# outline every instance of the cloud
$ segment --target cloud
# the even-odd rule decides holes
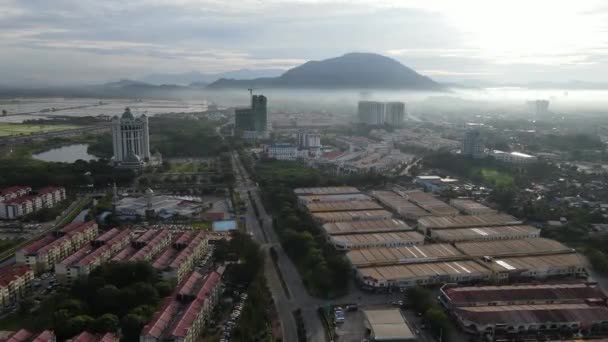
[[[241,68],[288,68],[311,59],[317,60],[355,51],[366,51],[384,53],[418,70],[425,70],[443,77],[480,77],[499,81],[511,77],[524,78],[533,71],[556,78],[599,78],[608,72],[608,12],[601,0],[583,0],[575,2],[538,0],[533,1],[439,0],[187,0],[0,0],[0,59],[7,70],[35,70],[39,78],[55,74],[53,70],[67,70],[63,77],[75,79],[105,79],[114,72],[119,77],[141,73],[197,70],[203,72],[226,71]]]

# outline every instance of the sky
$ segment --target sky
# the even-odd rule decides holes
[[[421,73],[441,81],[494,83],[563,82],[574,80],[605,83],[608,72],[608,1],[594,0],[259,0],[0,0],[0,85],[12,82],[56,84],[96,82],[138,77],[152,73],[174,73],[194,71],[212,73],[242,69],[287,69],[309,60],[318,60],[337,56],[350,52],[371,52],[390,56]]]

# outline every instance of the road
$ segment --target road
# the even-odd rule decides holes
[[[265,273],[281,319],[283,335],[286,342],[297,341],[297,334],[296,323],[292,313],[297,309],[301,310],[308,341],[326,342],[326,337],[323,325],[316,311],[317,307],[325,302],[312,297],[308,294],[300,277],[295,267],[282,248],[279,239],[272,226],[272,218],[265,209],[259,195],[259,190],[243,167],[238,154],[233,153],[233,166],[235,171],[236,181],[235,190],[239,192],[242,199],[248,203],[248,209],[246,214],[247,228],[252,235],[261,245],[265,253],[266,264]],[[270,256],[270,247],[274,247],[277,257],[278,268],[285,282],[289,296],[284,290],[279,276]],[[257,207],[259,216],[254,213],[252,202]]]

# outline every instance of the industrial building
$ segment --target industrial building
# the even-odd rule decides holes
[[[443,259],[461,259],[465,257],[462,253],[449,244],[428,244],[422,245],[395,247],[382,247],[359,249],[351,250],[346,253],[346,257],[352,266],[357,267],[361,267],[387,265],[406,264],[435,261]]]
[[[591,300],[605,304],[608,298],[596,283],[580,282],[568,282],[566,283],[546,283],[503,285],[497,286],[457,286],[453,284],[447,284],[442,287],[439,298],[441,303],[448,309],[453,309],[457,307],[478,306],[530,305],[549,304],[568,304],[585,303]]]
[[[49,270],[53,268],[56,262],[61,261],[74,252],[97,237],[98,233],[98,225],[93,221],[82,223],[72,223],[67,225],[58,231],[54,231],[16,251],[16,263],[29,266],[38,274]]]
[[[305,205],[306,209],[311,213],[332,212],[351,211],[374,210],[383,209],[380,205],[373,201],[357,200],[359,201],[349,201],[327,202],[317,202],[309,203]]]
[[[360,194],[360,192],[357,188],[349,186],[340,186],[336,187],[318,187],[302,188],[298,188],[294,189],[294,193],[299,196],[302,195],[325,195],[348,194]]]
[[[298,196],[298,203],[301,205],[305,205],[309,203],[339,202],[344,201],[368,201],[372,199],[368,196],[361,193],[354,193],[352,194],[344,194],[322,195],[304,195]]]
[[[454,216],[459,215],[458,210],[450,206],[432,195],[419,190],[409,190],[401,193],[407,200],[417,205],[430,213],[435,216]]]
[[[402,221],[397,219],[379,219],[377,220],[354,221],[340,222],[335,222],[327,223],[322,225],[322,230],[328,235],[356,234],[361,233],[377,233],[388,232],[409,231],[414,229]]]
[[[423,209],[415,204],[410,202],[405,198],[395,192],[389,191],[376,190],[372,192],[372,196],[389,209],[397,214],[401,217],[405,219],[417,220],[417,219],[422,217],[431,215],[431,213]]]
[[[372,220],[384,219],[388,219],[392,217],[391,213],[385,210],[363,210],[359,211],[350,211],[328,212],[323,212],[313,213],[312,217],[317,223],[322,224],[332,222],[359,221]]]
[[[480,203],[470,199],[458,198],[460,199],[454,199],[450,200],[449,204],[453,207],[457,209],[464,214],[471,215],[482,215],[495,214],[497,211],[486,206]]]
[[[382,341],[405,342],[416,341],[418,340],[408,325],[400,310],[396,308],[391,308],[387,309],[370,309],[362,310],[365,318],[365,327],[370,331],[369,340],[372,341]]]
[[[490,256],[494,257],[499,256],[541,255],[546,254],[566,252],[570,252],[573,250],[565,246],[559,242],[554,240],[543,238],[531,238],[527,239],[506,240],[494,241],[482,241],[460,242],[454,244],[455,247],[464,254],[475,257],[486,256]]]
[[[365,267],[361,267],[356,270],[358,281],[366,288],[375,290],[392,287],[399,287],[404,288],[419,285],[430,285],[447,283],[459,283],[486,280],[490,279],[492,275],[492,271],[483,265],[474,261],[468,260],[460,260],[458,261],[441,261],[421,263],[403,264],[381,266]]]
[[[537,338],[544,335],[564,334],[605,335],[608,331],[608,309],[606,305],[606,296],[596,284],[584,283],[571,283],[523,284],[514,285],[470,287],[457,287],[450,285],[442,286],[439,302],[447,309],[465,331],[478,335],[487,335],[500,338],[505,337],[515,340],[523,340],[529,336]]]
[[[32,281],[34,278],[34,273],[29,266],[12,264],[0,268],[0,308],[4,308],[17,303],[32,287]]]
[[[510,225],[506,226],[485,227],[467,228],[439,229],[430,229],[430,238],[436,241],[447,242],[472,241],[485,241],[500,240],[517,239],[536,238],[540,236],[540,229],[527,225]]]
[[[348,250],[362,248],[385,247],[410,246],[419,245],[424,243],[424,236],[418,232],[412,231],[404,231],[402,232],[370,233],[351,234],[341,235],[333,235],[329,237],[329,241],[339,250]]]
[[[163,304],[150,321],[143,327],[140,337],[140,342],[157,342],[161,341],[184,342],[191,342],[196,341],[209,321],[213,310],[219,301],[222,289],[221,284],[221,279],[223,272],[223,267],[218,269],[205,276],[197,272],[193,272],[180,283],[172,295],[166,298]]]
[[[534,163],[538,160],[536,156],[531,155],[519,152],[506,152],[497,150],[493,150],[491,154],[495,159],[506,163],[520,165]]]
[[[522,221],[515,218],[515,217],[505,214],[491,214],[489,215],[472,215],[450,216],[432,216],[420,218],[418,221],[417,228],[426,234],[429,229],[448,229],[457,228],[480,227],[498,226],[517,225],[522,224]]]
[[[485,266],[491,269],[496,280],[501,281],[516,279],[543,279],[557,277],[575,277],[586,276],[586,271],[582,261],[575,252],[569,251],[569,252],[535,256],[500,257],[494,258],[486,258],[483,262]]]

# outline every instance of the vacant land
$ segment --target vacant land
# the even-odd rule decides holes
[[[74,128],[77,126],[69,125],[34,125],[26,124],[4,123],[0,123],[0,137],[6,136],[19,135],[26,135],[34,133],[62,130]]]

